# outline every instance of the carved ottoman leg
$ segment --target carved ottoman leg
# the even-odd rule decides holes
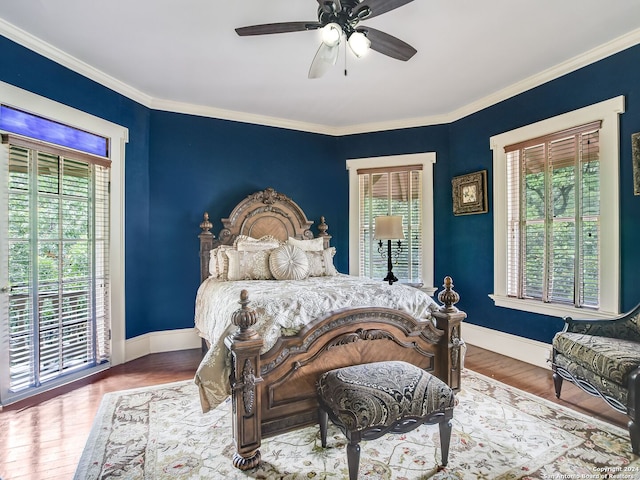
[[[448,459],[450,443],[452,429],[452,425],[451,420],[447,419],[439,423],[440,439],[442,453],[441,454],[441,462],[443,467],[448,464]]]
[[[556,372],[554,370],[553,376],[552,374],[554,385],[556,398],[560,398],[561,390],[563,382],[563,378]]]
[[[358,476],[360,456],[360,447],[359,443],[355,443],[349,442],[346,449],[347,451],[347,457],[349,473],[349,480],[357,480]]]
[[[640,426],[637,421],[640,410],[640,368],[637,368],[630,373],[628,381],[628,385],[627,414],[629,418],[628,426],[633,454],[640,455]]]
[[[635,455],[640,455],[640,428],[634,420],[630,420],[628,423],[628,428],[631,442],[632,450]]]
[[[321,444],[324,449],[327,445],[327,437],[328,417],[328,413],[320,407],[318,411],[319,415],[319,422],[321,438]]]

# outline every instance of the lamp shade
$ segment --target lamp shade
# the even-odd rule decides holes
[[[402,216],[380,216],[375,218],[375,226],[374,239],[379,240],[386,240],[405,239],[402,227]]]

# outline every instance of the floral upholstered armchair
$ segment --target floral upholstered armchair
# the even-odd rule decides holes
[[[636,455],[640,454],[640,428],[638,414],[640,410],[640,304],[631,311],[612,319],[596,320],[575,320],[569,317],[564,318],[565,328],[554,336],[551,360],[556,397],[560,397],[563,380],[567,380],[575,384],[588,393],[602,398],[613,408],[629,417],[628,427],[633,451]]]

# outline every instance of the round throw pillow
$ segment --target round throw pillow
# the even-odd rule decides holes
[[[300,280],[306,278],[309,272],[309,266],[308,259],[304,251],[292,245],[287,244],[283,244],[271,252],[269,259],[269,265],[272,275],[278,280]]]

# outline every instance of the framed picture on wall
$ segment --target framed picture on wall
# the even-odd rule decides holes
[[[487,191],[487,170],[484,170],[464,175],[457,176],[452,179],[453,211],[454,215],[462,215],[482,213],[488,212]]]

